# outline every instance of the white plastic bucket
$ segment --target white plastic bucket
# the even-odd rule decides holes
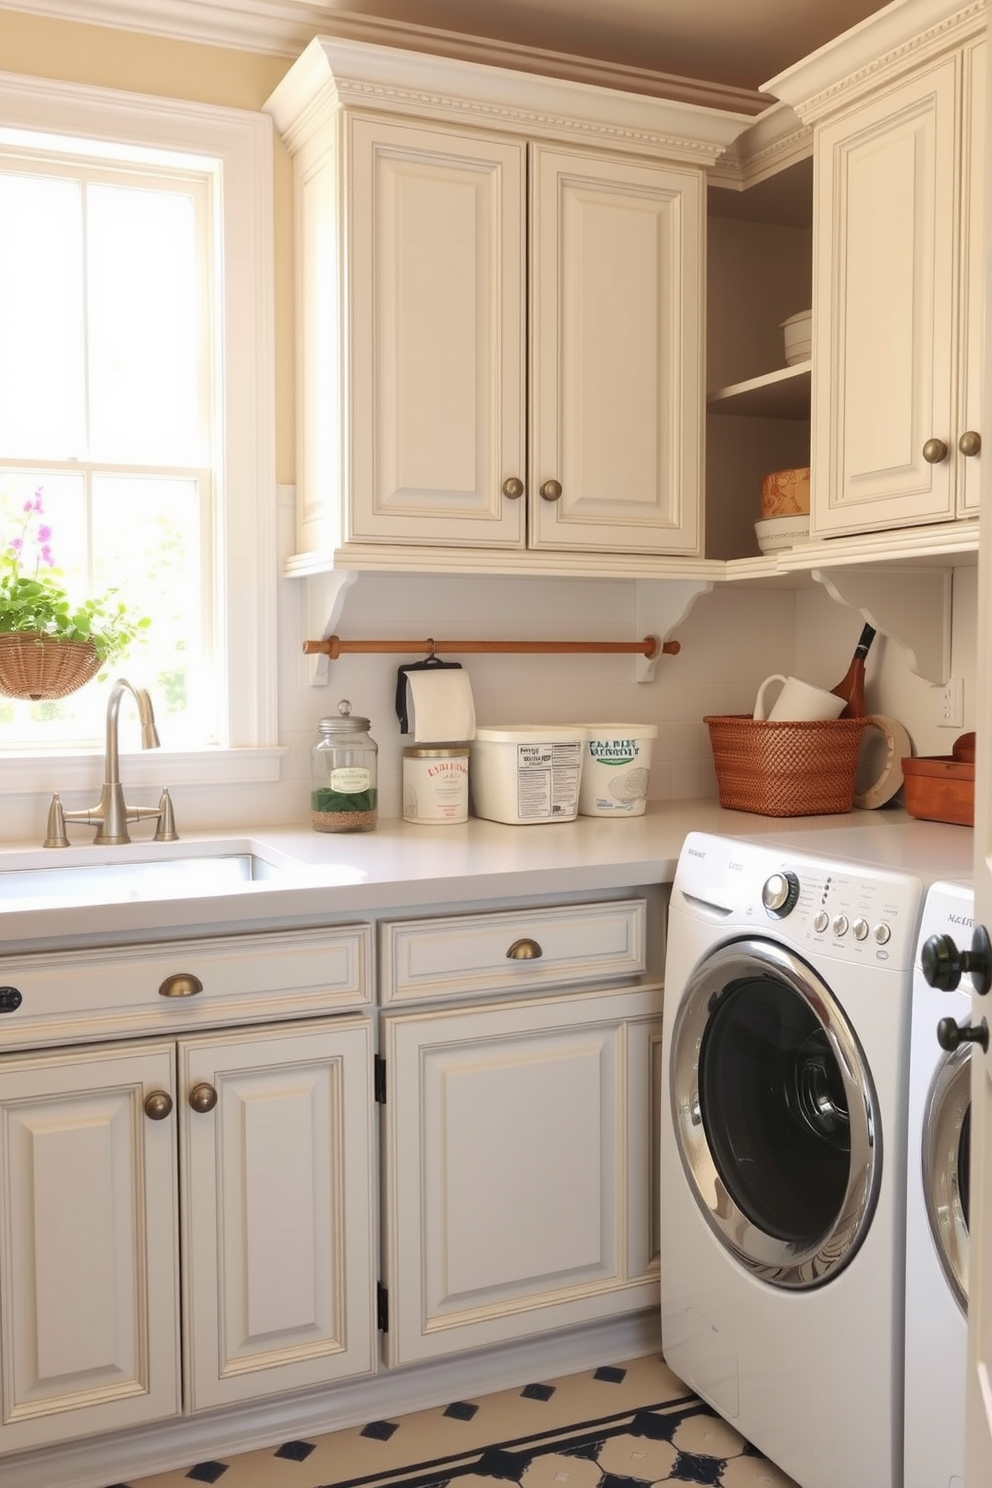
[[[585,739],[580,726],[510,725],[495,727],[479,726],[471,744],[470,793],[475,816],[510,824],[529,824],[572,821],[578,813],[579,786]]]
[[[601,723],[583,725],[584,743],[579,805],[579,814],[593,816],[637,816],[645,813],[654,741],[659,733],[656,725],[637,723]]]

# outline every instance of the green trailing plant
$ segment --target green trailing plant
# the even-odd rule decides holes
[[[77,600],[70,596],[54,560],[51,544],[52,530],[45,520],[43,491],[40,487],[24,504],[22,526],[0,555],[0,633],[35,634],[63,641],[91,643],[101,666],[122,656],[151,621],[131,610],[112,588],[100,596]]]

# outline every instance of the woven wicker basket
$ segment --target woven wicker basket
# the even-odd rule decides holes
[[[770,816],[799,816],[848,812],[852,809],[856,775],[863,733],[868,721],[864,718],[811,722],[759,721],[748,715],[705,716],[709,729],[721,806]]]
[[[37,701],[61,698],[80,688],[94,676],[99,669],[100,662],[92,642],[67,640],[32,632],[18,633],[0,633],[0,693],[12,697]]]

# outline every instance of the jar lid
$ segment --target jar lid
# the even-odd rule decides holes
[[[349,732],[362,732],[367,730],[371,724],[369,718],[351,714],[352,703],[346,699],[340,701],[338,705],[339,717],[326,717],[319,720],[318,725],[320,732],[325,734]]]
[[[403,758],[458,757],[467,757],[471,751],[468,743],[447,744],[441,743],[407,746],[403,748]]]

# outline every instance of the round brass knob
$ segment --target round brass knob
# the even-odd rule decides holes
[[[208,1083],[204,1082],[194,1086],[189,1095],[189,1103],[193,1110],[202,1114],[209,1112],[216,1106],[218,1098],[216,1089]]]
[[[516,959],[520,960],[539,959],[544,954],[541,947],[534,939],[524,938],[516,941],[511,945],[506,954],[508,959]]]
[[[502,492],[505,497],[515,500],[520,498],[523,494],[524,490],[524,484],[518,477],[508,477],[503,483]]]
[[[942,463],[948,456],[948,445],[942,440],[933,437],[925,442],[922,453],[924,460],[928,463],[933,464]]]
[[[203,983],[194,974],[180,973],[169,976],[159,987],[159,995],[166,997],[185,997],[195,995],[203,991]]]
[[[540,494],[543,499],[550,502],[558,501],[562,495],[562,487],[559,481],[553,479],[544,482],[540,487]]]
[[[149,1119],[156,1121],[165,1120],[173,1110],[173,1101],[171,1096],[167,1091],[159,1090],[149,1093],[144,1102],[144,1110]]]
[[[981,436],[977,431],[969,430],[961,434],[958,444],[959,451],[968,458],[977,455],[981,449]]]

